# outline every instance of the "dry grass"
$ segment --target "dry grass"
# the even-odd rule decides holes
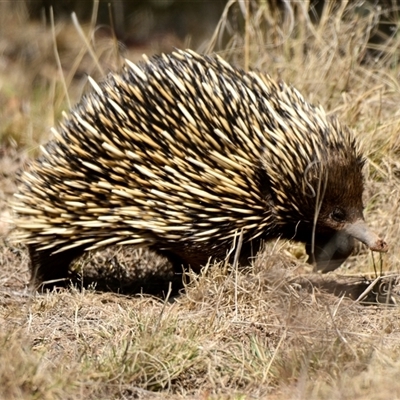
[[[240,65],[256,67],[292,83],[312,101],[321,103],[353,128],[363,142],[368,159],[366,171],[366,219],[390,244],[390,252],[382,257],[370,255],[363,247],[340,269],[341,276],[331,274],[324,279],[305,273],[304,251],[300,245],[278,242],[269,244],[250,270],[240,270],[224,265],[211,266],[199,276],[193,276],[180,295],[168,295],[168,265],[154,255],[141,251],[108,249],[76,263],[85,272],[95,270],[102,275],[116,275],[100,289],[124,290],[127,280],[135,281],[143,276],[153,278],[154,269],[167,271],[164,298],[147,295],[125,295],[81,287],[54,293],[38,294],[27,290],[28,258],[25,250],[7,242],[9,212],[6,201],[14,190],[16,171],[49,136],[49,129],[69,102],[62,86],[67,86],[70,102],[74,103],[85,88],[86,80],[83,71],[99,76],[97,62],[106,70],[119,64],[112,38],[93,36],[90,26],[82,26],[96,54],[96,60],[89,56],[87,48],[70,24],[56,25],[55,33],[63,74],[62,79],[54,59],[52,31],[27,21],[23,11],[12,12],[4,2],[0,4],[0,173],[0,228],[2,236],[0,253],[0,399],[181,399],[240,399],[261,398],[282,399],[400,399],[399,363],[400,313],[398,306],[399,198],[400,102],[398,52],[399,37],[395,35],[374,49],[382,52],[381,58],[368,52],[368,32],[376,30],[379,15],[365,8],[328,2],[319,24],[312,24],[307,13],[308,2],[298,2],[283,15],[274,15],[265,3],[242,9],[232,0],[231,7],[236,9],[235,19],[230,14],[221,21],[219,36],[230,39],[221,55]],[[374,268],[393,278],[373,287],[357,278],[362,274],[374,277]],[[355,300],[360,294],[360,288],[368,293],[369,302],[379,297],[380,303],[366,306]],[[234,31],[227,35],[232,19],[244,26],[244,33]],[[333,292],[333,282],[345,282]],[[127,51],[127,56],[136,60],[137,54]]]

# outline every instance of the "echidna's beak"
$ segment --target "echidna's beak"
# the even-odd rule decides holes
[[[388,248],[387,243],[376,234],[377,233],[372,232],[365,222],[363,220],[359,220],[355,222],[344,227],[343,231],[349,235],[365,244],[373,251],[383,252],[387,252]]]

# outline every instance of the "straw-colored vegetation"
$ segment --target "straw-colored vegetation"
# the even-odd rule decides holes
[[[361,247],[336,274],[323,279],[310,274],[301,245],[279,241],[268,244],[251,269],[242,270],[223,264],[208,267],[200,276],[190,275],[190,282],[179,295],[168,295],[168,282],[163,296],[125,295],[78,286],[68,290],[43,294],[33,293],[28,289],[28,256],[26,250],[8,240],[10,212],[7,203],[15,189],[15,174],[50,136],[49,130],[69,104],[77,101],[86,87],[86,72],[99,79],[104,71],[117,68],[120,63],[113,38],[96,34],[93,25],[80,25],[84,38],[72,23],[58,23],[52,28],[28,20],[23,8],[12,8],[8,2],[0,2],[0,228],[2,238],[0,250],[0,399],[243,399],[260,398],[285,399],[400,399],[400,315],[397,292],[399,245],[400,122],[399,51],[398,21],[394,20],[391,35],[379,35],[382,10],[368,8],[368,2],[326,2],[322,15],[315,19],[308,2],[286,2],[291,5],[280,12],[269,9],[268,2],[230,2],[214,38],[203,46],[203,50],[217,51],[226,59],[245,68],[257,68],[293,84],[310,100],[335,113],[354,130],[363,143],[368,160],[366,168],[365,216],[371,226],[391,244],[389,253],[381,256],[372,254]],[[129,270],[140,264],[142,274],[152,277],[155,267],[165,268],[164,260],[142,251],[109,249],[77,262],[77,266],[100,270],[100,274],[119,274],[118,283],[135,275]],[[375,272],[386,276],[373,287],[359,276],[375,279]],[[136,60],[138,56],[134,50],[126,50],[121,56]],[[358,298],[374,303],[367,307]]]

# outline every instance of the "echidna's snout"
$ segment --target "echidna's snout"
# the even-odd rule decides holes
[[[310,243],[307,243],[306,250],[309,256],[308,263],[315,263],[317,270],[324,273],[337,269],[350,255],[354,248],[356,239],[367,245],[373,251],[385,252],[389,249],[387,243],[371,230],[365,222],[360,219],[353,223],[349,223],[341,230],[332,235],[316,236],[313,250]]]
[[[362,220],[357,220],[356,222],[349,224],[345,226],[344,231],[346,234],[351,236],[365,244],[373,251],[383,252],[387,252],[388,248],[387,243],[369,228],[366,223]]]

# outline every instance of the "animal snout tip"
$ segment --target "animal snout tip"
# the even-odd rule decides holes
[[[369,248],[373,251],[382,252],[387,252],[389,248],[389,247],[385,240],[381,238],[378,238],[374,245]]]

